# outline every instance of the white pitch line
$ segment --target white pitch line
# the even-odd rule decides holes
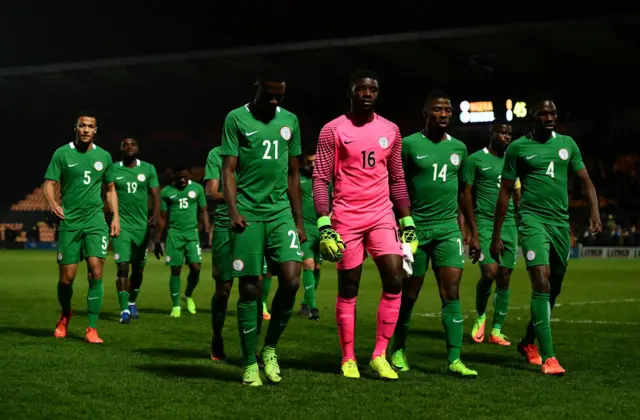
[[[632,298],[627,299],[616,299],[606,300],[588,301],[568,302],[563,304],[559,303],[556,303],[554,309],[563,306],[576,306],[593,305],[640,302],[640,299]],[[631,325],[638,325],[638,322],[627,322],[584,320],[564,320],[553,317],[552,321],[572,323],[599,324],[608,324]],[[414,315],[431,318],[437,318],[441,316],[441,312],[429,312],[427,313],[417,313]],[[530,307],[515,307],[509,307],[509,311],[516,310],[529,310]],[[475,310],[471,309],[463,312],[471,313],[475,313]],[[469,318],[466,315],[462,318]]]

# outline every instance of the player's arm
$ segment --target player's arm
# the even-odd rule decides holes
[[[517,177],[517,165],[518,149],[514,143],[507,150],[505,157],[505,161],[502,174],[499,194],[495,209],[493,230],[492,235],[492,240],[490,250],[492,256],[497,262],[504,251],[504,247],[500,235],[505,218],[508,210],[509,202],[515,190],[515,185]]]
[[[582,187],[587,199],[587,204],[590,209],[590,230],[592,235],[594,236],[602,232],[602,225],[599,210],[599,202],[596,190],[585,167],[580,157],[578,161],[572,157],[571,163],[574,169],[579,168],[576,172],[576,174],[581,183]],[[579,151],[577,153],[579,156]]]
[[[470,255],[474,264],[480,258],[480,247],[477,228],[473,208],[473,202],[470,187],[468,189],[468,175],[464,175],[469,171],[474,171],[473,164],[467,160],[466,149],[463,155],[461,171],[462,176],[459,176],[458,193],[458,202],[459,212],[462,213],[463,218],[461,232],[464,233],[464,227],[467,226],[470,232],[469,243],[468,243]],[[470,165],[470,169],[466,167]]]
[[[395,208],[395,212],[399,220],[400,229],[402,234],[401,239],[403,246],[403,253],[409,261],[413,262],[412,255],[417,252],[419,244],[416,233],[415,224],[411,216],[410,201],[403,168],[402,139],[399,129],[395,126],[395,138],[388,165],[390,196]]]
[[[161,204],[159,182],[156,170],[154,166],[152,166],[149,180],[150,194],[152,201],[152,222],[155,226],[157,231],[159,228],[158,223],[160,219],[160,212]]]
[[[331,225],[330,210],[330,202],[329,187],[331,183],[333,175],[335,162],[335,147],[336,142],[333,130],[329,126],[324,126],[320,133],[316,150],[316,161],[312,177],[312,186],[314,205],[318,219],[317,224],[320,234],[320,253],[326,259],[333,262],[340,260],[343,256],[342,252],[345,248],[343,241]]]
[[[238,163],[239,149],[239,129],[232,115],[231,114],[226,117],[223,127],[222,138],[222,144],[220,152],[223,158],[222,168],[223,190],[224,199],[228,207],[228,212],[231,222],[232,229],[241,232],[245,229],[248,224],[245,218],[239,214],[237,207],[237,187],[235,174]]]
[[[207,208],[206,195],[204,189],[201,189],[198,195],[198,208],[200,223],[202,223],[205,232],[209,235],[210,228],[209,217]]]
[[[115,183],[111,182],[107,184],[106,200],[110,210],[113,215],[111,224],[111,228],[110,235],[113,237],[117,237],[120,233],[120,222],[118,204],[118,200],[117,193],[115,187]]]
[[[513,198],[515,211],[518,212],[520,204],[521,196],[521,183],[519,179],[517,179],[515,183],[514,188]]]
[[[291,206],[292,212],[297,229],[300,242],[306,242],[306,234],[304,228],[304,224],[302,210],[302,196],[299,173],[299,165],[298,156],[289,156],[288,161],[288,185],[287,194]]]
[[[206,195],[209,202],[213,204],[223,204],[225,201],[224,194],[219,191],[220,181],[219,179],[209,179],[206,183]]]
[[[56,150],[45,173],[45,180],[43,184],[43,193],[46,201],[52,213],[61,219],[65,219],[64,211],[61,205],[56,202],[55,189],[60,181],[62,172],[62,165],[60,157],[59,159],[59,154]]]

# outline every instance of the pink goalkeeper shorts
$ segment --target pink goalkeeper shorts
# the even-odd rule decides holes
[[[369,228],[362,230],[352,231],[348,230],[346,226],[338,226],[336,230],[345,244],[346,248],[343,252],[343,257],[337,264],[338,270],[346,270],[358,267],[363,263],[367,256],[367,252],[374,259],[383,255],[398,255],[402,256],[402,249],[397,226],[394,216],[391,214],[374,224]]]

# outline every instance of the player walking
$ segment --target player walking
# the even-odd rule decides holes
[[[99,344],[103,343],[96,330],[98,317],[102,304],[104,291],[103,282],[103,267],[107,252],[109,236],[118,236],[120,229],[118,201],[113,180],[106,174],[112,163],[112,158],[108,152],[94,144],[97,127],[97,119],[93,113],[85,112],[78,115],[75,122],[76,137],[74,141],[57,149],[54,153],[45,175],[43,190],[45,198],[51,211],[60,218],[58,248],[59,279],[57,289],[58,299],[61,306],[61,315],[54,331],[55,338],[66,338],[70,320],[72,316],[71,303],[73,292],[73,285],[78,269],[78,263],[84,259],[88,266],[89,288],[87,296],[87,310],[88,326],[85,331],[85,340],[90,343]],[[101,195],[101,187],[103,183],[107,184],[107,203],[113,215],[110,231],[105,220]],[[56,183],[60,185],[62,204],[56,203],[55,190]]]
[[[320,250],[326,260],[337,261],[338,275],[338,291],[336,316],[342,354],[342,373],[347,378],[360,378],[354,350],[356,303],[362,272],[362,263],[368,251],[377,265],[382,281],[383,292],[378,309],[376,343],[370,365],[376,375],[384,379],[397,379],[398,375],[391,367],[386,359],[386,349],[396,324],[402,294],[403,266],[403,252],[393,211],[395,206],[404,233],[402,241],[416,245],[413,220],[410,215],[409,201],[401,161],[401,136],[397,126],[373,112],[379,93],[378,75],[368,70],[360,70],[351,76],[349,85],[350,111],[325,125],[320,133],[313,176],[313,193],[320,239]],[[334,186],[331,217],[330,212],[329,186],[332,181]]]
[[[205,231],[209,232],[209,223],[207,211],[205,192],[201,185],[191,181],[191,174],[189,169],[183,166],[175,167],[175,178],[172,184],[164,188],[161,193],[161,207],[162,217],[157,230],[154,248],[154,253],[158,259],[162,253],[160,239],[165,227],[168,226],[166,242],[166,263],[170,268],[170,277],[169,286],[172,303],[171,317],[178,318],[181,314],[180,298],[182,266],[186,263],[189,267],[189,273],[187,279],[187,284],[183,298],[186,302],[188,311],[192,314],[196,314],[196,306],[192,294],[199,281],[201,265],[201,251],[198,232],[198,217],[205,228]]]
[[[496,208],[491,247],[492,257],[497,260],[508,253],[501,234],[509,208],[509,200],[515,189],[515,182],[518,177],[522,184],[522,197],[519,211],[521,218],[519,232],[522,238],[522,246],[530,279],[532,284],[531,313],[532,318],[528,325],[525,337],[518,343],[518,350],[531,364],[540,365],[543,374],[555,375],[564,374],[565,370],[554,356],[550,320],[550,314],[560,292],[570,255],[570,234],[568,204],[568,169],[572,169],[580,180],[591,211],[590,229],[593,236],[602,231],[597,195],[584,164],[578,146],[572,138],[555,132],[557,110],[554,101],[546,94],[532,101],[533,131],[513,142],[506,151],[500,190]],[[541,357],[535,344],[536,337],[540,345]]]
[[[121,313],[120,323],[128,324],[131,318],[139,318],[136,303],[143,277],[149,244],[148,209],[148,199],[151,195],[153,220],[157,227],[160,216],[160,204],[159,183],[155,167],[151,164],[138,159],[139,146],[136,140],[132,138],[126,138],[121,142],[122,161],[116,163],[110,168],[109,177],[113,180],[118,198],[119,211],[121,223],[121,231],[119,236],[113,239],[112,243],[117,270],[116,286]],[[131,276],[129,279],[129,266],[131,266]]]
[[[464,377],[476,377],[477,372],[466,367],[460,358],[464,327],[459,297],[459,287],[464,266],[463,239],[458,219],[459,210],[463,212],[471,232],[469,245],[470,253],[475,262],[479,256],[479,246],[472,206],[465,200],[460,176],[467,158],[467,148],[462,142],[450,136],[447,131],[452,115],[452,108],[449,96],[440,90],[428,93],[423,112],[426,122],[424,130],[402,139],[402,157],[412,209],[416,222],[416,231],[419,247],[415,257],[412,276],[404,281],[403,297],[393,345],[392,363],[395,369],[401,371],[409,370],[406,353],[406,343],[411,313],[421,289],[430,259],[436,279],[442,304],[442,323],[445,330],[449,372]]]
[[[512,127],[506,120],[497,119],[492,122],[490,130],[490,145],[469,156],[463,174],[465,198],[471,203],[475,203],[474,211],[482,253],[479,260],[481,275],[476,287],[476,306],[477,316],[472,331],[472,339],[480,344],[484,340],[486,319],[485,312],[494,279],[496,283],[494,302],[493,326],[489,336],[489,343],[506,346],[511,344],[501,330],[508,312],[510,290],[509,286],[511,274],[515,265],[518,245],[515,212],[520,191],[519,180],[515,186],[514,199],[510,201],[508,210],[501,233],[505,253],[499,261],[494,260],[490,254],[491,237],[496,203],[499,191],[505,151],[511,140]]]
[[[279,106],[285,94],[286,85],[284,75],[276,70],[269,70],[258,76],[256,96],[252,102],[230,112],[225,119],[220,154],[223,158],[223,190],[231,221],[232,275],[239,278],[238,325],[245,365],[243,384],[253,386],[262,386],[256,355],[262,309],[260,298],[259,276],[263,275],[263,265],[265,256],[273,273],[278,276],[278,287],[272,302],[271,316],[264,345],[260,353],[267,379],[275,383],[282,381],[276,353],[276,346],[290,318],[300,281],[301,259],[300,241],[305,241],[301,207],[298,158],[301,152],[299,123],[295,115]]]

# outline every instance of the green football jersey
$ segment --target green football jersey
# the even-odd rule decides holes
[[[193,231],[197,232],[198,226],[198,209],[206,207],[206,197],[203,187],[199,184],[190,180],[183,190],[181,190],[171,185],[165,187],[161,193],[161,211],[168,211],[169,225],[169,231],[188,232]]]
[[[504,158],[493,155],[486,147],[469,156],[464,168],[463,179],[466,184],[474,187],[475,193],[475,206],[474,211],[477,222],[492,225],[494,218],[496,205],[499,193],[503,167],[504,163]],[[513,199],[510,199],[507,214],[504,220],[504,226],[515,226],[515,213]]]
[[[218,191],[223,192],[222,169],[222,159],[220,153],[221,147],[215,147],[208,154],[204,177],[204,181],[216,179],[219,180],[219,186]],[[225,202],[216,205],[216,210],[214,218],[214,228],[228,229],[230,226],[230,220],[228,214],[228,208]]]
[[[219,153],[223,156],[238,156],[238,164],[236,169],[237,201],[238,211],[249,221],[268,221],[277,218],[279,214],[290,210],[290,204],[287,196],[288,182],[288,158],[301,155],[301,143],[298,119],[294,114],[282,108],[277,108],[274,119],[266,123],[255,119],[248,104],[230,112],[225,119],[222,136],[222,147]]]
[[[122,230],[139,231],[145,231],[148,227],[148,197],[152,188],[159,187],[158,179],[156,169],[152,164],[136,159],[136,163],[134,167],[128,167],[121,161],[116,163],[110,168],[109,173],[110,178],[114,181],[117,194],[121,228]]]
[[[55,151],[45,174],[45,179],[59,182],[62,199],[62,206],[65,217],[60,224],[59,231],[74,231],[101,224],[105,224],[102,195],[102,183],[110,183],[114,180],[109,178],[108,170],[112,164],[111,154],[93,143],[90,149],[83,153],[77,150],[74,141],[59,148]]]
[[[506,152],[502,178],[514,180],[519,177],[521,184],[521,197],[519,213],[523,222],[529,221],[564,227],[569,227],[568,198],[568,173],[569,165],[576,172],[585,167],[580,151],[574,140],[570,137],[553,132],[551,138],[543,143],[525,135],[511,143]]]
[[[459,177],[467,159],[467,149],[465,144],[447,134],[446,140],[434,142],[424,135],[422,131],[403,138],[402,144],[402,157],[411,204],[411,213],[418,229],[448,228],[457,229]]]

